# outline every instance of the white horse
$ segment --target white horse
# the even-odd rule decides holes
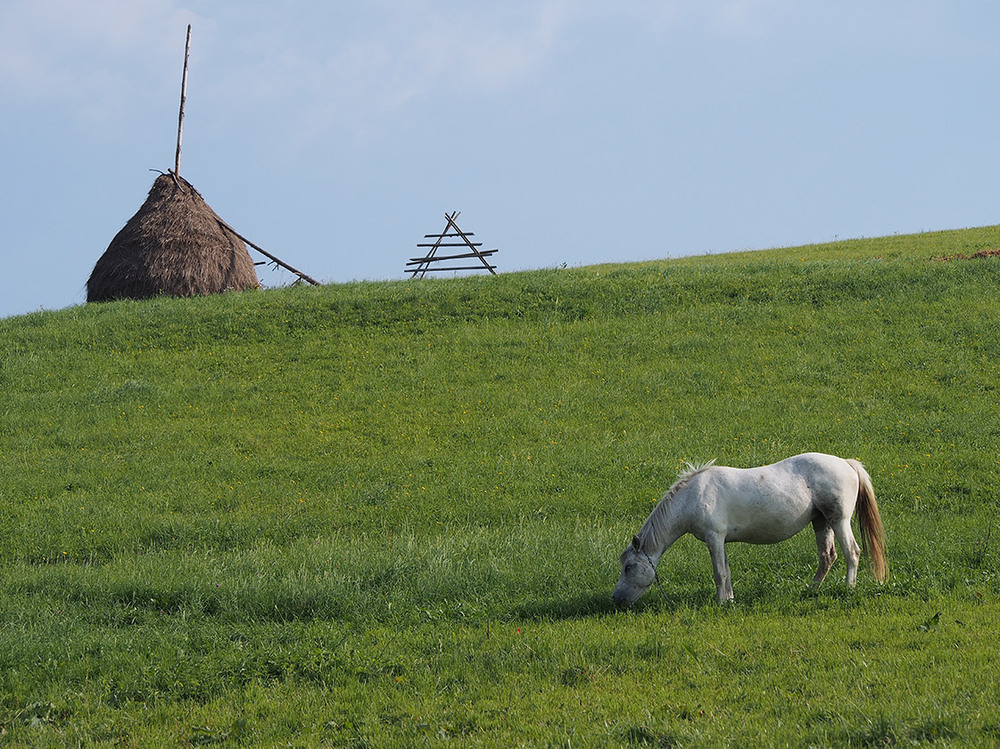
[[[786,540],[812,522],[820,560],[812,585],[819,587],[836,559],[835,539],[846,559],[846,583],[854,587],[861,553],[851,528],[851,519],[856,507],[864,550],[871,560],[874,579],[882,581],[887,575],[885,536],[870,477],[860,462],[818,453],[806,453],[763,467],[744,469],[712,465],[689,466],[656,506],[620,557],[621,575],[612,597],[617,605],[631,605],[656,581],[656,567],[665,550],[687,532],[706,543],[710,552],[719,603],[734,599],[725,544],[733,540],[766,545]]]

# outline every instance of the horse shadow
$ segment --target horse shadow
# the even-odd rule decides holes
[[[672,594],[665,591],[654,596],[650,594],[641,599],[630,607],[617,606],[613,601],[609,590],[563,598],[558,598],[525,602],[511,610],[511,616],[517,619],[532,621],[550,621],[573,620],[623,615],[630,612],[637,613],[649,610],[671,611],[681,608],[698,608],[714,604],[714,597],[707,595],[690,594],[684,591]]]
[[[525,602],[511,610],[512,617],[521,620],[536,621],[540,620],[549,621],[582,619],[605,616],[619,611],[613,602],[609,591],[575,596],[568,598],[558,598]]]
[[[714,590],[689,588],[669,590],[652,590],[630,607],[619,607],[614,604],[609,590],[562,598],[527,601],[510,610],[511,618],[528,621],[552,621],[575,620],[651,612],[671,612],[683,609],[692,610],[747,610],[761,606],[795,609],[820,609],[855,605],[861,597],[855,589],[834,583],[818,589],[804,585],[794,590],[778,593],[766,586],[748,586],[733,603],[718,604]]]

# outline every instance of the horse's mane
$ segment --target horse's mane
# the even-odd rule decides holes
[[[672,499],[689,484],[692,479],[715,464],[715,458],[704,463],[696,464],[685,461],[682,470],[675,481],[659,501],[650,514],[637,535],[642,541],[645,548],[645,541],[651,534],[654,545],[658,545],[656,538],[663,523],[663,519],[669,508]]]

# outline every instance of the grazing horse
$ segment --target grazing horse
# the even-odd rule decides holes
[[[861,553],[851,528],[851,517],[857,508],[862,544],[871,561],[874,578],[882,582],[888,574],[885,536],[870,477],[860,462],[818,453],[806,453],[766,466],[748,469],[714,466],[714,461],[702,466],[689,466],[656,506],[620,557],[621,575],[612,597],[617,605],[632,605],[656,580],[656,566],[667,548],[687,532],[706,543],[710,552],[719,603],[734,599],[725,543],[735,541],[769,545],[786,540],[812,522],[820,560],[812,585],[820,586],[837,557],[834,538],[846,560],[846,583],[854,587]]]

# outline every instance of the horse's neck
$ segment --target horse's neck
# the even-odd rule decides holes
[[[685,492],[682,488],[674,497],[663,499],[651,513],[637,535],[640,541],[640,549],[650,557],[655,564],[671,544],[687,532],[685,517]]]

